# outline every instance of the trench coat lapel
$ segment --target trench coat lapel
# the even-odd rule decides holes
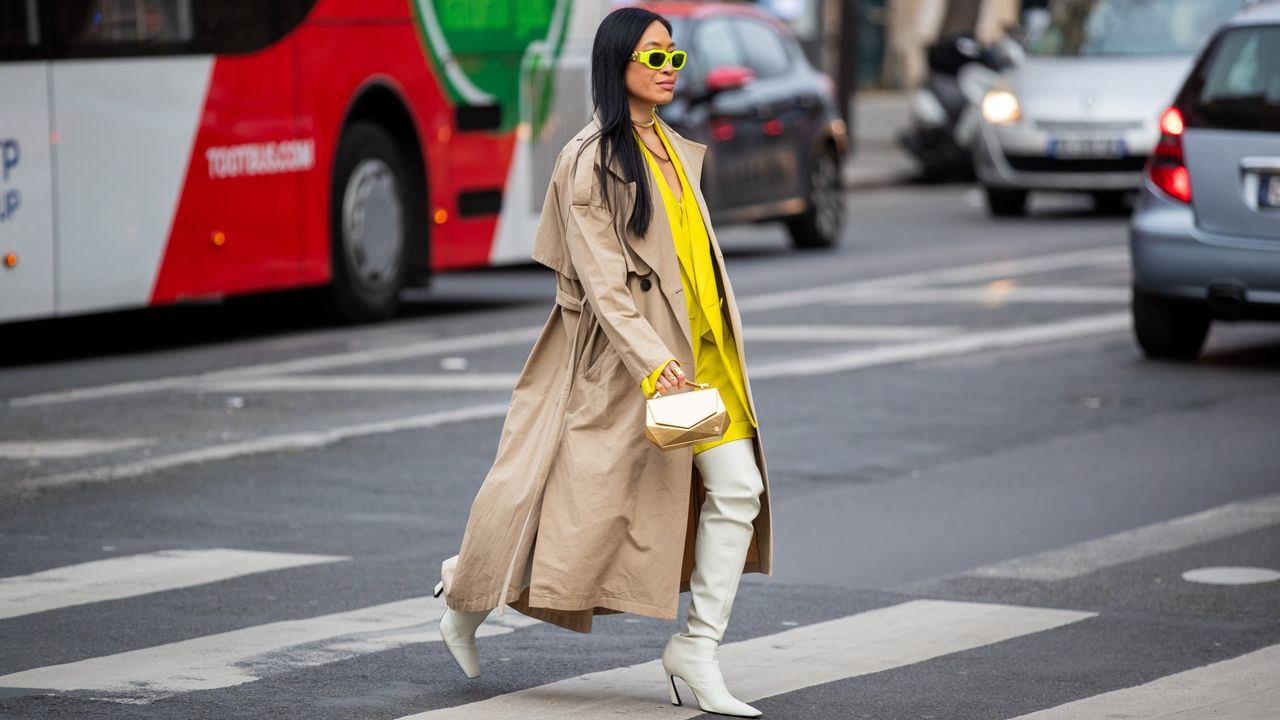
[[[700,178],[706,149],[705,145],[688,140],[674,131],[666,123],[659,119],[665,134],[676,148],[678,157],[697,198],[705,223],[710,227],[710,219],[707,213],[705,203],[700,190]]]
[[[656,179],[651,172],[646,172],[651,203],[655,205],[649,226],[645,234],[638,238],[628,230],[622,233],[631,249],[656,273],[665,299],[683,332],[682,337],[689,343],[683,348],[671,348],[681,362],[691,364],[693,360],[691,329],[678,259],[674,249],[674,240],[665,209],[661,203],[661,193]],[[607,168],[618,180],[628,199],[628,207],[634,201],[636,192],[634,183],[627,181],[621,167],[612,156]],[[699,191],[695,191],[706,218],[705,211]],[[598,131],[599,120],[597,115],[593,120]],[[685,155],[681,154],[681,163],[685,162]],[[692,172],[687,165],[686,172]],[[690,184],[695,182],[690,176]],[[701,155],[697,160],[700,166]]]

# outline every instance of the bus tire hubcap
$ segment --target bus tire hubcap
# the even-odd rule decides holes
[[[346,186],[343,199],[342,218],[343,243],[346,263],[352,277],[362,286],[374,291],[385,290],[395,286],[401,260],[403,244],[403,206],[396,176],[388,164],[379,158],[366,158],[355,167]]]

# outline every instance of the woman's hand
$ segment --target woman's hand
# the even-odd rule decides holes
[[[670,390],[683,388],[688,382],[684,373],[675,361],[671,361],[657,378],[655,385],[658,391],[664,393]]]

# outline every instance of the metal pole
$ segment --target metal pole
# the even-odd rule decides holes
[[[855,117],[856,93],[859,82],[859,32],[861,25],[861,0],[831,0],[839,4],[839,31],[837,36],[838,48],[837,56],[838,62],[834,78],[841,111],[846,123],[850,154],[855,153],[854,139],[856,135],[855,128]]]

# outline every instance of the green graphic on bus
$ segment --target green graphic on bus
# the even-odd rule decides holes
[[[411,0],[420,32],[439,76],[455,105],[497,105],[501,111],[501,122],[497,132],[512,132],[521,119],[520,104],[522,83],[536,105],[527,109],[535,136],[544,123],[550,106],[554,66],[563,46],[572,0]]]

